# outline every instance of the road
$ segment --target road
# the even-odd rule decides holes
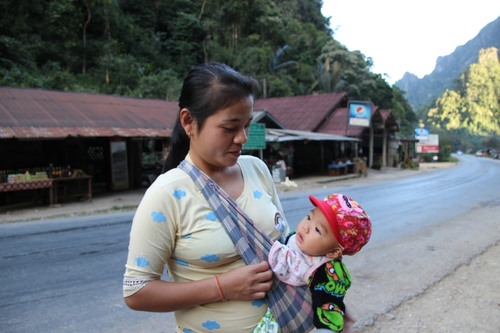
[[[373,234],[369,244],[357,255],[345,259],[352,273],[355,285],[349,295],[349,301],[358,318],[358,329],[369,324],[404,301],[421,293],[493,244],[498,243],[500,234],[495,218],[476,219],[486,217],[500,206],[500,161],[463,155],[461,164],[453,168],[385,182],[338,186],[306,192],[283,194],[281,198],[288,221],[293,227],[311,208],[307,194],[322,197],[330,192],[342,192],[356,199],[372,217]],[[173,332],[172,315],[134,312],[124,306],[121,294],[122,281],[132,212],[66,219],[6,224],[0,225],[0,279],[3,287],[0,292],[0,332],[35,332]]]

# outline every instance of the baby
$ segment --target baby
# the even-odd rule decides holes
[[[312,295],[313,319],[318,333],[325,332],[341,332],[344,328],[345,305],[343,300],[347,290],[351,285],[351,278],[346,266],[342,261],[342,255],[354,255],[369,241],[371,234],[371,221],[366,213],[357,202],[342,194],[329,194],[323,201],[309,195],[310,200],[315,207],[299,224],[296,231],[289,236],[285,245],[276,241],[271,249],[268,260],[271,268],[280,280],[286,283],[297,286],[307,284]]]

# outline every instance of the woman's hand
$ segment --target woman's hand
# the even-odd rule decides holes
[[[249,265],[234,269],[219,276],[220,284],[226,299],[227,300],[251,300],[264,298],[272,286],[272,272],[267,262],[262,262],[258,264]]]

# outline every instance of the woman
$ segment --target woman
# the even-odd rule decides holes
[[[176,332],[208,332],[214,329],[218,332],[253,332],[262,320],[269,320],[270,314],[264,299],[272,284],[272,273],[266,262],[254,265],[245,265],[222,225],[216,218],[204,196],[186,173],[176,167],[184,159],[196,166],[221,186],[271,239],[278,240],[289,232],[278,195],[267,166],[260,160],[251,156],[241,156],[252,118],[254,96],[258,87],[256,81],[235,71],[226,65],[211,63],[201,65],[191,70],[184,82],[179,101],[180,112],[172,136],[172,146],[164,167],[164,171],[146,192],[136,212],[131,230],[129,251],[124,280],[124,295],[127,306],[134,310],[164,312],[174,311],[177,325]],[[160,280],[165,264],[171,278],[170,282]]]

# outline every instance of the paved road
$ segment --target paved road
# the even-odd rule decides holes
[[[368,324],[401,302],[419,293],[454,270],[463,262],[475,256],[500,238],[500,233],[492,218],[471,229],[470,225],[479,212],[486,214],[500,205],[500,162],[465,155],[458,167],[381,183],[344,185],[332,183],[330,188],[310,192],[320,198],[329,192],[342,192],[358,200],[372,217],[374,228],[372,240],[357,256],[345,258],[357,283],[349,295],[351,307],[358,315],[358,328]],[[125,307],[121,295],[121,282],[126,255],[126,249],[132,213],[123,213],[74,218],[0,225],[0,277],[3,287],[0,293],[0,332],[173,332],[172,314],[156,314],[133,312]],[[285,213],[290,223],[297,223],[311,207],[305,192],[281,195]],[[466,252],[463,243],[468,245]]]

